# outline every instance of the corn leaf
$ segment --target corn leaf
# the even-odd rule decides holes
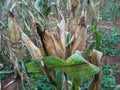
[[[81,17],[79,22],[75,31],[75,39],[72,46],[72,54],[77,50],[83,51],[85,49],[87,37],[87,32],[85,22],[86,15],[86,11],[83,9]]]
[[[61,22],[57,24],[57,25],[60,30],[60,38],[62,45],[62,47],[65,51],[65,41],[66,43],[65,38],[66,38],[65,33],[65,29],[66,25],[65,20],[62,14],[60,12],[60,14],[62,18]]]
[[[56,0],[56,4],[59,8],[60,6],[60,0]]]
[[[47,54],[47,55],[52,56],[54,56],[59,57],[63,59],[64,57],[64,52],[63,48],[60,48],[62,47],[58,44],[57,40],[53,37],[54,36],[50,34],[47,30],[43,31],[42,31],[41,27],[37,22],[36,24],[37,32],[39,35],[41,39],[41,41],[43,45],[43,47],[45,51]]]
[[[33,60],[34,58],[34,60],[42,57],[40,49],[34,45],[34,44],[26,34],[22,32],[24,31],[20,30],[22,35],[21,36],[23,37],[21,37],[23,41],[24,41],[26,46],[30,53],[32,57]]]
[[[95,34],[96,47],[97,50],[100,50],[101,42],[101,32],[98,30],[93,26],[90,27],[91,29]]]
[[[2,16],[3,18],[6,13],[6,11],[11,1],[12,0],[5,0],[4,7],[3,5],[2,12]]]
[[[27,63],[27,68],[28,72],[37,73],[42,74],[42,69],[41,71],[40,64],[37,62],[33,62],[35,63],[32,62],[28,64]]]
[[[55,7],[56,12],[58,13],[58,9],[56,3],[54,2],[50,2],[48,5],[48,7],[46,13],[48,16],[50,14],[52,7]]]
[[[91,64],[83,58],[81,54],[77,53],[74,54],[67,59],[66,63],[66,67],[60,67],[61,70],[65,72],[69,75],[73,77],[72,78],[76,80],[77,83],[81,84],[84,80],[84,79],[88,79],[89,78],[95,74],[98,73],[99,69],[99,68],[95,66],[92,64]]]
[[[20,38],[20,34],[17,23],[15,19],[13,14],[11,12],[8,14],[10,14],[8,18],[8,27],[9,35],[9,39],[12,44],[14,44],[18,43],[18,42]]]
[[[101,83],[102,77],[102,64],[101,66],[102,62],[103,53],[94,49],[93,50],[91,54],[93,55],[91,55],[92,57],[91,63],[99,67],[100,70],[99,73],[96,74],[93,79],[92,82],[91,82],[89,87],[88,90],[92,90],[90,89],[95,90],[100,90]]]
[[[45,18],[41,10],[40,11],[40,6],[42,6],[44,2],[42,1],[44,0],[36,0],[34,7],[35,7],[35,8],[39,13],[42,18]]]
[[[77,83],[80,84],[86,79],[89,78],[97,73],[98,73],[99,69],[98,67],[92,64],[91,64],[83,58],[81,54],[77,53],[74,54],[67,59],[67,61],[65,61],[59,58],[51,56],[45,57],[42,59],[44,63],[46,68],[49,70],[55,70],[57,69],[62,71],[66,73],[71,76],[74,80],[76,80]],[[32,63],[35,64],[37,62],[40,64],[40,61],[32,61],[34,62],[29,63],[28,65]],[[29,67],[26,68],[30,69]],[[36,68],[37,69],[40,67]],[[32,68],[32,65],[31,66]]]

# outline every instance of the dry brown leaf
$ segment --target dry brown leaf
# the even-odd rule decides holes
[[[64,57],[64,51],[57,42],[51,34],[47,31],[45,31],[44,38],[43,38],[47,52],[48,52],[48,55],[55,56],[59,57],[63,59]]]
[[[63,48],[62,43],[60,37],[60,28],[58,26],[56,27],[52,30],[50,30],[50,34],[54,35],[53,36],[61,47],[62,48]]]
[[[67,12],[70,13],[71,11],[71,7],[72,5],[71,0],[67,0]]]
[[[8,27],[9,35],[9,39],[12,44],[17,44],[20,38],[20,33],[18,27],[18,26],[15,19],[13,14],[10,12],[10,15],[8,17]]]
[[[79,3],[78,4],[78,0],[72,0],[72,3],[73,7],[77,7]]]
[[[91,63],[99,67],[100,69],[99,73],[95,75],[95,76],[90,85],[88,90],[100,90],[101,82],[102,78],[101,80],[102,76],[102,61],[103,53],[94,49],[93,50],[91,54],[92,58]]]
[[[41,38],[41,41],[43,45],[43,47],[46,53],[50,56],[54,56],[59,57],[63,59],[64,59],[64,51],[61,47],[53,36],[53,35],[48,32],[47,30],[43,31],[40,29],[40,25],[37,23],[35,23],[37,28],[37,32]]]
[[[93,14],[97,21],[99,21],[99,6],[102,1],[103,0],[99,0],[99,2],[95,4],[94,0],[90,0],[90,7],[88,8],[91,8]]]
[[[81,5],[80,1],[78,0],[72,0],[71,3],[72,1],[72,5],[73,9],[77,9],[75,8],[80,9]]]
[[[19,28],[21,32],[22,36],[22,38],[21,36],[22,40],[26,43],[25,44],[29,51],[31,55],[33,60],[41,58],[42,56],[39,48],[34,45],[34,44],[26,34]]]
[[[71,0],[72,4],[72,7],[73,17],[76,17],[79,12],[79,11],[81,7],[81,3],[80,2],[82,1],[78,0]]]
[[[94,49],[93,48],[92,55],[93,56],[94,56],[93,62],[94,61],[96,61],[92,63],[97,66],[101,66],[101,61],[102,63],[101,59],[102,60],[103,53]],[[97,61],[99,62],[96,62]]]
[[[56,0],[56,3],[59,8],[60,6],[60,0]]]
[[[61,22],[57,24],[57,25],[60,30],[60,39],[62,46],[62,47],[65,51],[65,42],[66,38],[65,33],[66,24],[63,16],[60,12],[60,14],[62,18]]]
[[[87,37],[87,33],[85,21],[86,16],[86,12],[83,8],[82,14],[80,20],[80,22],[79,22],[75,31],[75,39],[72,46],[72,53],[71,51],[72,55],[76,50],[83,51],[85,49]],[[77,20],[77,22],[78,22],[78,21]]]

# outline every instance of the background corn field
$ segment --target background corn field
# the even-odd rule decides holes
[[[0,3],[0,90],[119,90],[120,88],[120,54],[120,0],[31,0],[1,0]]]

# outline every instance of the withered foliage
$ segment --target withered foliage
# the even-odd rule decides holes
[[[52,16],[54,23],[56,23],[53,31],[53,28],[50,28],[49,23],[51,23],[52,22],[46,19],[50,19],[49,15],[42,16],[42,14],[41,11],[43,12],[44,14],[44,10],[42,10],[40,11],[39,8],[38,4],[39,0],[36,0],[35,5],[36,6],[33,5],[37,11],[41,14],[41,16],[37,15],[38,14],[37,12],[33,13],[33,7],[31,7],[27,6],[33,4],[33,2],[29,2],[25,0],[22,0],[22,3],[18,1],[17,3],[17,1],[11,6],[10,11],[14,8],[17,7],[18,10],[19,8],[19,4],[27,9],[27,14],[29,13],[29,17],[28,15],[24,14],[24,12],[18,12],[24,20],[20,23],[22,23],[22,25],[18,25],[20,24],[16,22],[17,18],[15,18],[12,12],[10,12],[9,11],[8,20],[8,32],[9,36],[6,38],[8,39],[9,55],[11,61],[14,65],[15,72],[23,81],[24,77],[26,79],[28,79],[26,73],[25,74],[25,69],[24,67],[20,68],[20,66],[18,62],[18,59],[22,59],[27,56],[25,52],[27,48],[32,58],[30,58],[31,61],[34,60],[40,59],[47,56],[54,56],[64,60],[66,60],[77,51],[78,52],[84,52],[86,47],[87,36],[86,21],[86,9],[83,9],[81,13],[81,16],[77,16],[77,15],[81,8],[81,0],[67,0],[66,6],[67,8],[66,12],[67,16],[67,20],[66,17],[62,12],[58,12],[58,17],[56,17]],[[41,65],[40,67],[43,72],[50,80],[50,81],[54,82],[54,71],[49,71],[44,64],[44,61],[41,60]],[[97,51],[93,50],[93,58],[94,56],[92,63],[100,67],[101,65],[99,64],[102,57],[102,55],[99,56]],[[94,81],[95,79],[95,77],[92,83],[91,84],[90,89],[93,88],[101,86],[99,84],[98,86],[99,81]],[[95,13],[92,13],[97,17],[98,12],[95,12],[93,8],[96,6],[94,5],[92,5],[93,0],[90,0],[92,7],[88,10],[92,10],[90,11]],[[27,30],[26,31],[30,34],[26,34],[21,26],[25,26]],[[60,8],[60,1],[62,0],[57,0],[56,3],[59,8]],[[44,24],[45,22],[45,27],[43,28],[42,24],[38,22],[41,21],[41,23],[43,19]],[[95,76],[96,78],[100,79],[100,73],[99,73]],[[67,78],[66,80],[66,90],[67,90]],[[9,0],[9,3],[7,4],[10,4],[11,0]],[[48,7],[48,13],[49,11],[50,7],[49,9]],[[71,16],[71,12],[72,14],[74,16]],[[36,41],[40,41],[39,43]],[[40,36],[37,38],[35,37]],[[25,17],[28,16],[28,18]],[[69,40],[66,39],[70,38],[69,39]],[[22,54],[21,55],[21,56],[18,55]],[[36,19],[37,16],[37,21]],[[93,89],[96,90],[98,89]]]

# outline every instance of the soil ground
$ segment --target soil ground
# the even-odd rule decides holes
[[[119,55],[115,56],[111,56],[108,55],[104,56],[104,64],[109,64],[107,63],[111,64],[115,63],[113,64],[118,64],[119,67],[116,69],[119,70],[120,68],[120,56]],[[100,20],[98,24],[98,28],[104,27],[108,27],[106,30],[106,32],[110,32],[109,28],[114,27],[120,27],[120,20],[117,20],[115,24],[111,23],[108,22],[104,20]],[[11,76],[7,78],[3,81],[2,82],[2,87],[5,87],[6,84],[13,80],[13,79]],[[120,73],[115,73],[114,75],[116,79],[116,83],[119,84],[120,84]],[[17,85],[16,80],[14,83],[10,85],[10,87],[2,89],[3,90],[11,90]],[[120,50],[120,44],[119,42],[116,48]]]
[[[111,64],[109,65],[115,64],[119,66],[115,69],[117,70],[120,70],[120,55],[118,55],[112,56],[108,55],[103,56],[105,57],[104,60],[104,64]],[[109,28],[114,27],[119,27],[120,29],[120,20],[117,20],[115,23],[115,24],[107,22],[108,21],[103,20],[99,22],[98,25],[99,29],[101,27],[109,27],[106,29],[106,33],[107,31],[108,33],[112,31],[109,30]],[[119,84],[120,84],[120,73],[115,73],[114,75],[116,79],[116,83]],[[116,49],[120,50],[120,43],[118,43]]]

